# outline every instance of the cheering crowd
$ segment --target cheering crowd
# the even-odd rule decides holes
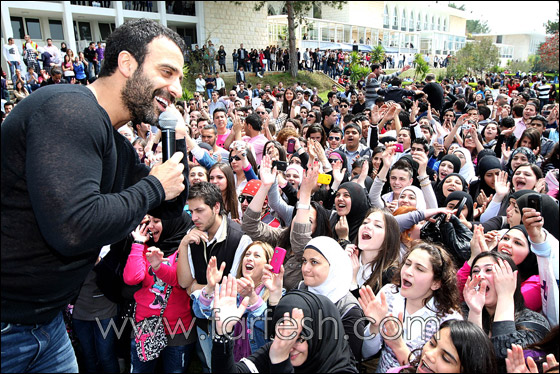
[[[97,79],[91,84],[44,87],[19,102],[2,123],[2,372],[123,372],[129,362],[131,372],[185,372],[196,354],[204,372],[558,372],[558,195],[559,185],[558,104],[546,77],[488,75],[471,86],[469,77],[436,81],[433,74],[404,88],[400,76],[410,65],[388,76],[377,63],[359,88],[348,84],[344,93],[333,86],[325,103],[305,84],[247,87],[242,68],[234,87],[203,85],[190,100],[179,102],[185,47],[179,35],[151,20],[126,22],[109,37]],[[157,125],[160,112],[174,115],[176,153],[168,159],[161,144],[166,140]]]

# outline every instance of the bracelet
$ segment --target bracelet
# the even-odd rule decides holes
[[[137,240],[135,240],[134,239],[133,244],[136,244],[145,245],[145,242]]]
[[[379,176],[377,176],[377,177],[381,182],[386,183],[387,181],[387,179],[383,179]]]
[[[429,179],[429,176],[427,175],[423,175],[425,176],[418,176],[417,178],[419,182],[421,182],[427,179]]]
[[[420,182],[420,187],[426,187],[431,185],[431,182],[427,181],[429,182],[421,183]]]
[[[300,150],[304,148],[302,147],[298,148],[295,152],[295,153],[299,153]]]

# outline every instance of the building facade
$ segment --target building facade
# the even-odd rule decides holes
[[[546,40],[546,34],[530,33],[518,33],[500,34],[492,33],[490,34],[473,34],[472,36],[474,40],[481,40],[485,38],[491,38],[500,51],[500,66],[506,66],[509,61],[527,61],[530,55],[534,55],[537,53],[539,45]]]

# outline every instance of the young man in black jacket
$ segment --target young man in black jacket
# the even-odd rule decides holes
[[[130,142],[116,131],[130,121],[156,124],[159,114],[166,110],[176,115],[178,122],[176,129],[177,139],[185,138],[186,128],[173,103],[181,94],[184,41],[175,32],[152,20],[140,19],[122,25],[108,38],[104,64],[97,80],[86,87],[78,85],[53,85],[45,87],[18,105],[2,125],[1,222],[1,250],[2,372],[78,372],[77,362],[63,320],[62,311],[78,294],[81,285],[98,258],[101,247],[122,240],[138,225],[147,213],[166,219],[182,214],[188,191],[183,183],[188,175],[188,165],[183,155],[186,151],[184,139],[175,141],[178,151],[167,161],[151,170],[141,163]]]

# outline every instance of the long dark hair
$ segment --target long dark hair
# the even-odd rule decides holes
[[[444,322],[440,325],[439,331],[445,328],[450,328],[450,337],[459,357],[461,367],[460,373],[497,373],[498,369],[496,361],[496,356],[493,344],[489,338],[482,329],[471,322],[451,319]],[[400,371],[400,373],[415,373],[421,362],[423,347],[411,352],[409,358],[410,366]]]
[[[379,249],[379,254],[375,260],[368,264],[372,269],[372,273],[368,280],[364,284],[369,285],[376,294],[377,294],[383,285],[383,274],[390,268],[394,266],[395,270],[398,266],[400,253],[400,231],[399,224],[389,211],[385,209],[372,208],[366,213],[364,221],[372,214],[376,212],[381,212],[382,214],[385,226],[385,237]],[[358,235],[356,238],[356,245],[358,242]]]
[[[267,147],[268,149],[269,144],[271,144],[278,150],[279,154],[279,161],[287,161],[287,156],[285,148],[277,141],[275,140],[270,140],[265,143],[265,145],[263,149],[264,154],[266,155]],[[257,170],[255,170],[255,173],[257,173]]]
[[[314,238],[320,236],[327,236],[332,237],[332,231],[331,226],[329,220],[329,213],[322,205],[315,201],[311,201],[311,206],[315,209],[316,213],[316,226],[315,231],[311,232],[311,237]],[[278,239],[278,246],[287,250],[291,249],[291,242],[290,238],[291,232],[291,225],[283,230]],[[292,215],[292,221],[295,216],[298,210],[294,208]]]
[[[309,139],[311,134],[314,133],[320,133],[321,135],[321,139],[320,143],[323,148],[325,148],[326,140],[326,135],[324,130],[322,126],[320,125],[312,124],[308,129],[305,135],[305,139],[307,140]]]
[[[295,99],[296,95],[293,89],[289,87],[285,89],[283,96],[283,106],[282,113],[284,113],[288,115],[289,118],[291,110],[293,100]],[[288,90],[291,92],[292,92],[293,96],[292,100],[289,102],[288,101],[286,98],[286,94]]]
[[[222,171],[226,178],[227,182],[227,186],[225,192],[222,194],[224,198],[224,205],[226,212],[231,214],[231,218],[235,219],[239,218],[238,206],[238,202],[235,184],[234,173],[230,165],[223,162],[214,164],[209,170],[208,173],[209,177],[214,169],[218,169]]]
[[[441,283],[440,288],[434,291],[431,296],[423,300],[424,307],[432,296],[436,302],[434,304],[437,310],[433,310],[439,318],[458,310],[459,310],[459,295],[456,277],[456,269],[453,260],[447,252],[441,246],[421,241],[416,241],[411,247],[403,259],[398,270],[395,273],[392,281],[397,287],[397,293],[401,283],[401,271],[411,253],[417,249],[423,250],[429,253],[433,271],[433,280]]]
[[[479,259],[486,257],[492,257],[496,263],[501,259],[509,264],[513,272],[519,269],[511,257],[502,253],[494,251],[488,251],[481,253],[475,257],[472,263],[470,275],[472,279],[473,275],[473,270],[476,263]],[[514,293],[514,309],[516,314],[526,308],[523,296],[521,292],[521,275],[518,271],[516,289]],[[486,308],[483,309],[482,322],[483,328],[486,333],[490,333],[493,321],[493,316],[490,316]]]

